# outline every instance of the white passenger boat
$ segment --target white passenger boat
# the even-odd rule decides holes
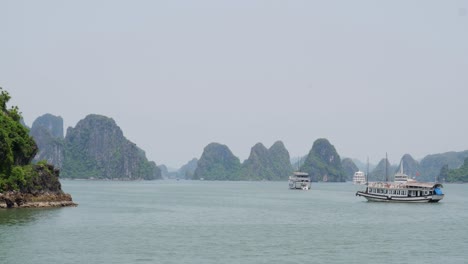
[[[294,172],[292,176],[289,176],[289,187],[290,189],[294,189],[309,190],[310,188],[310,179],[308,173],[302,172]]]
[[[409,178],[407,174],[404,173],[403,166],[403,162],[401,162],[400,169],[400,171],[394,175],[394,182],[397,183],[405,183],[410,181],[414,181],[413,179]]]
[[[366,183],[366,180],[365,173],[361,171],[358,171],[354,173],[353,178],[353,184],[357,185],[361,185]]]
[[[356,192],[356,196],[361,196],[365,198],[369,201],[394,202],[410,202],[410,203],[438,202],[444,198],[441,188],[444,187],[439,183],[432,183],[412,181],[408,181],[404,183],[388,182],[369,182],[365,190]]]

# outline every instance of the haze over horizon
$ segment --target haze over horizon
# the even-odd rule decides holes
[[[61,116],[67,129],[89,114],[99,114],[114,118],[126,137],[145,151],[149,160],[171,167],[178,168],[194,157],[200,157],[205,146],[213,141],[225,144],[243,161],[248,158],[251,147],[260,141],[268,148],[277,140],[282,140],[293,158],[307,154],[317,138],[327,138],[335,147],[340,155],[376,163],[388,153],[391,162],[396,164],[406,152],[418,160],[429,154],[468,150],[468,125],[464,108],[468,94],[468,1],[396,1],[386,2],[364,1],[142,1],[7,1],[0,1],[0,86],[12,96],[10,105],[18,105],[28,126],[45,112]]]

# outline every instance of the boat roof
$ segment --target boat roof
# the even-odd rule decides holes
[[[428,188],[436,188],[438,187],[443,188],[443,185],[440,183],[428,182],[424,182],[410,181],[408,182],[403,183],[387,182],[370,182],[367,184],[371,187],[382,188],[409,188],[413,187]]]
[[[309,174],[305,172],[294,172],[293,174],[296,176],[308,176]]]
[[[412,187],[426,187],[431,188],[442,187],[444,186],[440,183],[428,182],[420,182],[413,181],[409,182],[403,183],[404,185]]]

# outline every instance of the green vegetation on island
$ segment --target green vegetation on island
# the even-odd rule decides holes
[[[437,177],[442,179],[439,175],[443,166],[447,165],[451,169],[459,168],[464,164],[464,160],[468,157],[468,150],[465,151],[457,152],[451,151],[453,152],[448,152],[437,154],[428,155],[423,158],[420,163],[421,169],[422,170],[421,175],[418,179],[420,181],[434,181]]]
[[[300,169],[302,171],[308,173],[312,181],[321,181],[338,182],[342,182],[346,181],[346,174],[343,168],[341,163],[341,159],[337,152],[335,148],[327,139],[322,138],[316,140],[313,144],[312,148],[309,153]]]
[[[240,170],[241,172],[241,164],[238,158],[234,156],[228,147],[224,145],[217,143],[211,143],[205,147],[201,157],[198,162],[197,167],[193,175],[193,179],[220,180],[241,180]]]
[[[395,170],[396,172],[397,166],[392,166],[388,160],[388,159],[384,158],[382,159],[381,159],[377,165],[369,174],[368,180],[371,181],[390,181],[394,178],[393,177]]]
[[[234,181],[243,180],[287,180],[292,171],[289,154],[284,145],[281,141],[276,141],[268,150],[263,144],[259,143],[252,147],[249,158],[241,164],[238,157],[234,156],[227,146],[217,143],[212,143],[206,146],[200,159],[197,163],[192,179],[221,180],[230,180]]]
[[[421,178],[421,172],[422,170],[420,165],[410,154],[406,154],[401,158],[400,163],[395,169],[394,173],[400,172],[402,166],[404,174],[408,175],[408,177],[418,180]]]
[[[446,179],[447,182],[468,182],[468,158],[465,158],[463,165],[457,169],[448,169],[448,166],[444,166],[441,170],[439,177],[441,179]]]
[[[242,163],[242,179],[247,180],[287,180],[289,175],[291,175],[293,170],[290,161],[289,153],[281,141],[276,141],[268,150],[261,142],[252,147],[249,158]]]
[[[252,147],[249,157],[242,164],[225,145],[215,144],[205,149],[200,160],[193,159],[179,169],[170,171],[163,165],[157,167],[155,163],[148,161],[144,152],[133,143],[127,140],[113,119],[98,115],[89,115],[78,123],[75,128],[69,128],[65,138],[63,131],[63,121],[61,117],[46,114],[34,120],[30,133],[36,142],[37,146],[26,137],[28,129],[23,123],[17,107],[6,109],[6,103],[9,99],[8,93],[2,91],[2,128],[13,130],[10,134],[0,133],[0,149],[10,145],[13,150],[0,153],[5,158],[0,161],[3,175],[5,170],[10,171],[7,177],[2,175],[0,183],[9,188],[19,188],[23,174],[17,168],[13,173],[13,165],[29,164],[29,155],[35,154],[34,163],[44,160],[60,169],[63,177],[73,178],[122,179],[128,180],[172,178],[185,179],[244,180],[286,180],[292,169],[289,153],[281,141],[275,142],[268,150],[263,144],[259,143]],[[428,155],[419,162],[407,153],[401,159],[399,165],[392,165],[383,159],[374,167],[371,163],[369,181],[385,181],[386,175],[390,181],[403,163],[404,174],[419,181],[463,181],[463,178],[452,171],[460,168],[468,156],[468,151],[450,152]],[[353,172],[367,170],[367,164],[347,158],[339,161],[339,155],[327,139],[317,139],[308,155],[292,160],[295,168],[309,173],[313,182],[326,180],[330,182],[352,180]],[[20,120],[10,124],[6,120]],[[19,148],[19,142],[25,143]]]
[[[45,160],[61,169],[62,178],[81,178],[137,180],[143,179],[148,180],[161,179],[161,172],[155,163],[147,160],[145,152],[124,137],[122,132],[113,119],[99,115],[90,115],[79,121],[75,128],[68,128],[66,136],[63,135],[63,122],[62,117],[46,114],[34,120],[31,130],[31,134],[39,146],[39,151],[33,161]]]
[[[342,166],[345,173],[346,180],[348,181],[352,181],[354,176],[355,172],[359,171],[359,169],[353,161],[352,159],[348,158],[344,158],[342,161]]]
[[[147,160],[145,152],[134,144],[125,138],[122,131],[112,118],[94,114],[88,116],[84,119],[79,121],[75,128],[68,128],[65,140],[64,158],[62,170],[63,177],[72,178],[120,179],[134,180],[138,180],[142,179],[147,180],[161,179],[161,172],[155,163]]]
[[[177,172],[177,177],[185,179],[189,179],[193,178],[194,173],[197,167],[198,159],[196,158],[194,158],[191,160],[186,164],[181,167]]]
[[[29,129],[22,124],[19,109],[15,106],[8,109],[7,104],[11,98],[8,92],[0,88],[0,207],[33,207],[56,206],[66,206],[75,205],[72,200],[70,195],[63,193],[59,179],[59,170],[45,161],[41,161],[36,164],[31,163],[38,150],[36,143],[29,134]]]
[[[21,117],[18,107],[15,106],[8,109],[7,104],[11,98],[8,92],[0,88],[0,192],[15,190],[19,191],[36,187],[31,185],[35,176],[32,172],[33,170],[30,164],[38,149],[36,144],[33,139],[29,134],[29,130],[20,123]]]

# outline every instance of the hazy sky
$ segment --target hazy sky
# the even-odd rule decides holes
[[[41,114],[49,113],[63,117],[66,127],[73,126],[91,112],[112,117],[121,128],[125,136],[144,150],[150,160],[173,167],[179,167],[194,157],[200,157],[205,146],[212,141],[226,144],[241,161],[247,158],[253,145],[259,141],[270,147],[277,139],[284,142],[292,157],[307,154],[316,138],[326,137],[342,156],[377,162],[388,152],[391,162],[396,163],[403,154],[408,153],[419,159],[428,154],[468,149],[468,1],[407,1],[256,1],[250,0],[214,1],[36,1],[0,0],[0,84],[13,98],[10,105],[19,105],[28,126]]]

